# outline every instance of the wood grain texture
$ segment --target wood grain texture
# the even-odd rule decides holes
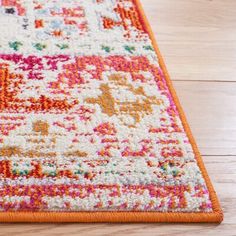
[[[196,140],[202,155],[236,155],[236,83],[232,82],[223,83],[219,82],[179,81],[174,81],[174,85],[181,103],[185,111],[187,118]]]
[[[157,39],[159,46],[167,64],[169,72],[173,80],[197,80],[228,81],[236,81],[236,35],[235,31],[236,25],[236,0],[148,0],[142,0],[143,6],[150,23]]]
[[[50,235],[84,235],[88,236],[113,235],[153,235],[170,236],[183,235],[236,236],[236,82],[236,37],[236,0],[141,0],[156,36],[159,46],[164,57],[171,76],[175,87],[201,152],[209,174],[220,199],[225,215],[224,221],[221,225],[207,224],[0,224],[0,236],[9,235],[13,236]]]

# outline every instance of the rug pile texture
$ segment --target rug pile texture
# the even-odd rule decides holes
[[[221,222],[222,213],[216,196],[178,101],[151,31],[139,2],[135,0],[0,0],[0,221],[17,222],[21,221],[44,222]]]

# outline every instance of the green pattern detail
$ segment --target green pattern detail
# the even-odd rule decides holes
[[[45,44],[37,43],[35,45],[34,43],[34,47],[38,50],[41,51],[46,48],[46,45]]]
[[[153,47],[149,45],[146,45],[142,47],[146,50],[149,50],[154,51]]]
[[[56,44],[56,46],[62,50],[65,49],[69,48],[69,45],[67,44]]]
[[[13,174],[18,175],[28,175],[29,173],[29,171],[27,170],[18,170],[14,169],[12,172]]]
[[[132,46],[125,45],[124,48],[125,50],[132,54],[135,50],[135,48],[136,47]]]
[[[56,176],[56,172],[49,172],[49,176]]]
[[[20,46],[24,45],[22,43],[18,41],[13,41],[15,42],[9,42],[9,47],[15,50],[16,51],[18,51],[20,47]]]
[[[106,51],[108,53],[112,51],[113,49],[114,51],[114,48],[110,48],[112,47],[102,45],[102,50]]]

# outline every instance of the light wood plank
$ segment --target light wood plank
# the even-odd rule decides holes
[[[164,57],[170,73],[173,80],[199,80],[236,81],[236,1],[232,0],[214,0],[210,1],[204,0],[194,0],[190,1],[184,0],[141,0],[149,21],[156,36],[159,46]]]
[[[236,155],[236,89],[236,83],[196,82],[187,81],[189,82],[175,81],[174,84],[179,98],[184,109],[190,125],[200,150],[203,155]]]
[[[217,156],[206,156],[208,157],[203,157],[210,176],[221,201],[225,214],[225,220],[221,225],[213,224],[0,224],[0,236],[10,235],[13,236],[28,236],[35,235],[33,236],[48,235],[52,236],[73,235],[99,236],[106,235],[115,235],[119,236],[128,235],[150,236],[163,235],[174,236],[197,235],[201,234],[203,236],[225,236],[236,235],[236,177],[236,156],[227,156],[223,157]]]

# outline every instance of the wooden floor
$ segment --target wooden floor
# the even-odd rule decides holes
[[[142,0],[147,15],[154,31],[162,53],[164,57],[172,79],[202,154],[210,176],[220,199],[225,215],[225,220],[221,225],[207,224],[83,224],[0,224],[0,236],[7,235],[15,236],[48,235],[84,235],[88,236],[93,235],[97,236],[102,235],[143,235],[147,236],[158,235],[181,235],[222,236],[236,235],[236,0]]]

